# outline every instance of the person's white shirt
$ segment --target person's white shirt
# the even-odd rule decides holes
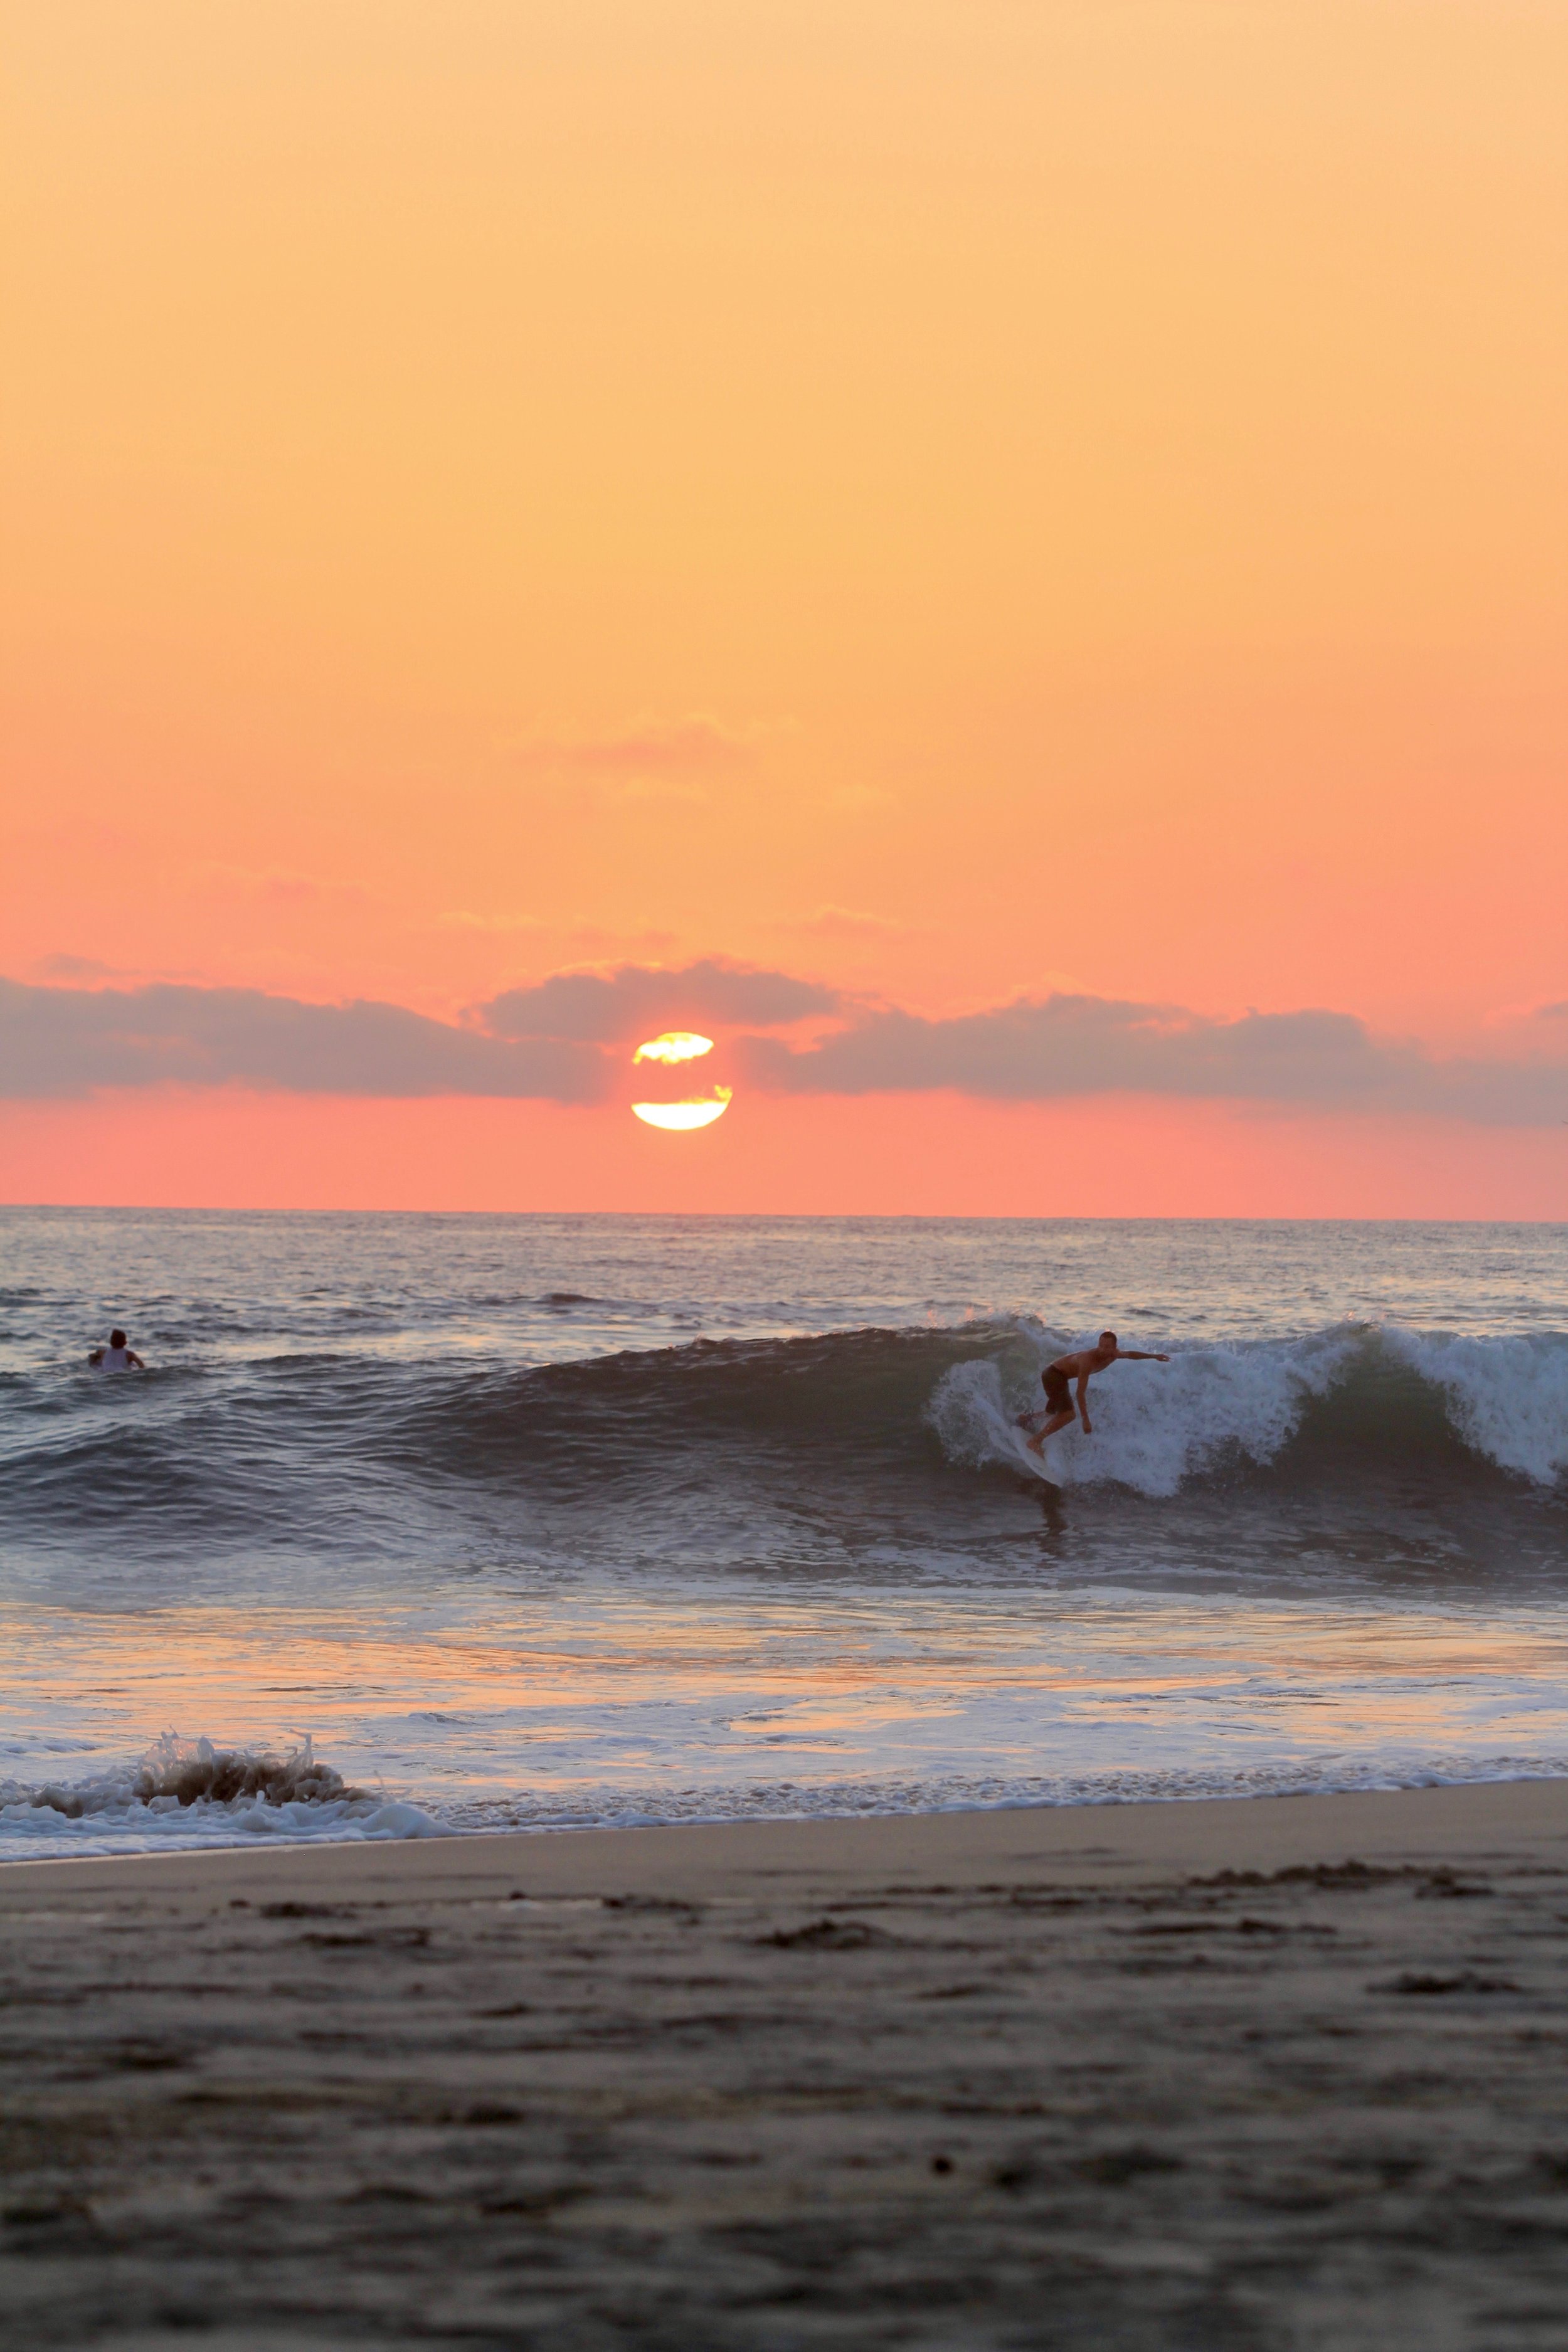
[[[89,1359],[89,1367],[101,1371],[117,1372],[145,1369],[142,1359],[130,1346],[125,1333],[117,1327],[110,1341],[91,1350]]]

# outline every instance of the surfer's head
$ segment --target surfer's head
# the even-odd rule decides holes
[[[1117,1334],[1110,1330],[1104,1330],[1099,1336],[1098,1347],[1101,1349],[1116,1350],[1118,1345]]]
[[[110,1338],[110,1344],[116,1349],[121,1349],[127,1346],[127,1334],[121,1329],[117,1328],[112,1329]]]

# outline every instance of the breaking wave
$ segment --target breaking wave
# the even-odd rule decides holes
[[[444,1834],[442,1826],[412,1803],[391,1801],[348,1784],[334,1769],[314,1757],[310,1738],[286,1755],[218,1748],[206,1738],[189,1740],[170,1730],[160,1737],[138,1761],[79,1780],[29,1784],[0,1780],[0,1846],[12,1859],[36,1843],[57,1853],[87,1855],[177,1845],[235,1844],[254,1836],[315,1837],[356,1841]]]
[[[523,1543],[569,1559],[647,1545],[674,1528],[693,1559],[738,1558],[747,1531],[763,1549],[811,1516],[820,1555],[900,1520],[963,1534],[967,1478],[1032,1471],[1016,1424],[1040,1404],[1039,1369],[1076,1339],[1022,1317],[938,1328],[862,1330],[769,1339],[698,1340],[545,1365],[301,1353],[114,1381],[10,1377],[0,1398],[0,1499],[15,1558],[26,1550],[88,1559],[100,1580],[130,1550],[193,1564],[205,1580],[225,1554],[332,1551],[431,1563]],[[1170,1498],[1218,1479],[1325,1496],[1390,1485],[1556,1508],[1568,1466],[1568,1335],[1482,1339],[1344,1323],[1295,1338],[1175,1347],[1170,1363],[1122,1363],[1093,1383],[1094,1438],[1069,1432],[1048,1448],[1047,1473],[1058,1486]]]
[[[1301,1339],[1181,1350],[1166,1364],[1120,1364],[1090,1387],[1093,1443],[1069,1429],[1047,1445],[1048,1474],[1066,1487],[1115,1483],[1149,1496],[1175,1496],[1187,1483],[1223,1473],[1270,1473],[1294,1483],[1330,1484],[1372,1467],[1500,1473],[1553,1490],[1568,1465],[1568,1339],[1458,1338],[1354,1326]],[[952,1462],[1018,1464],[1018,1423],[1039,1405],[1039,1363],[1013,1356],[982,1357],[947,1370],[931,1401],[931,1423]]]
[[[1046,1464],[1055,1483],[1072,1486],[1121,1485],[1150,1496],[1173,1496],[1195,1478],[1249,1472],[1326,1485],[1372,1467],[1503,1473],[1544,1490],[1558,1487],[1568,1461],[1568,1339],[1461,1339],[1387,1328],[1342,1327],[1302,1339],[1183,1349],[1167,1364],[1125,1364],[1097,1379],[1090,1391],[1093,1444],[1068,1431],[1049,1444]],[[949,1458],[961,1464],[1019,1465],[1019,1422],[1038,1407],[1037,1373],[1049,1350],[1016,1349],[955,1366],[942,1376],[930,1404],[930,1420]]]

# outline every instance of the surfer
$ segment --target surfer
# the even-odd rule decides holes
[[[102,1370],[118,1372],[132,1369],[146,1370],[143,1360],[129,1347],[126,1332],[116,1327],[111,1330],[108,1346],[97,1348],[90,1351],[89,1358],[89,1366]]]
[[[1026,1443],[1030,1450],[1041,1455],[1046,1441],[1070,1423],[1075,1416],[1075,1407],[1068,1384],[1076,1379],[1078,1385],[1076,1412],[1086,1433],[1093,1433],[1087,1406],[1087,1391],[1089,1377],[1117,1360],[1170,1360],[1167,1355],[1120,1349],[1115,1331],[1102,1330],[1094,1347],[1061,1355],[1047,1367],[1041,1375],[1048,1419]]]

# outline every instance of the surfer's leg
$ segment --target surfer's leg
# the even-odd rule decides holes
[[[1071,1409],[1065,1412],[1059,1412],[1047,1420],[1034,1437],[1026,1441],[1029,1450],[1040,1454],[1047,1441],[1070,1423],[1076,1418]]]

